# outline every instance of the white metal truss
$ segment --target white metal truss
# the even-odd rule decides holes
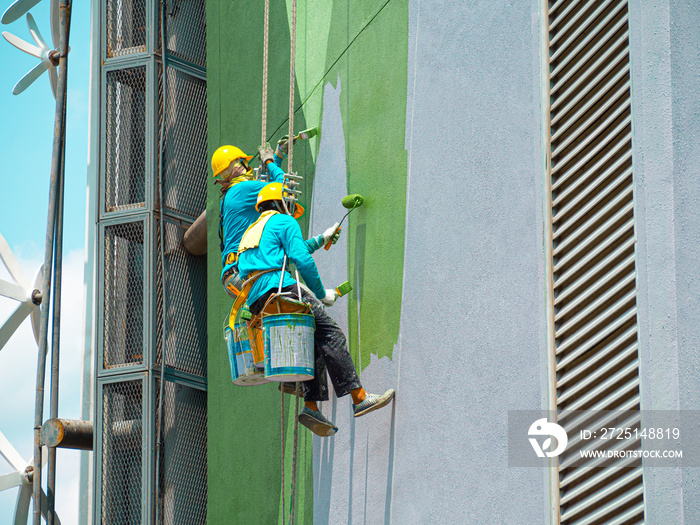
[[[546,187],[550,221],[548,230],[549,322],[553,394],[552,408],[556,408],[558,420],[567,430],[576,428],[579,410],[636,410],[640,409],[639,390],[632,145],[628,4],[627,0],[561,0],[544,2],[544,30],[547,100],[547,168]],[[572,468],[582,445],[575,438],[559,460],[556,479],[558,506],[554,514],[561,524],[644,523],[644,505],[641,461],[620,460],[611,468]]]

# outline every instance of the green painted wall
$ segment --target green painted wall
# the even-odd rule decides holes
[[[361,193],[365,198],[365,205],[351,214],[344,232],[348,239],[348,278],[356,288],[349,300],[350,347],[359,369],[368,366],[371,354],[390,357],[398,337],[402,286],[406,184],[405,134],[408,0],[325,0],[310,0],[297,2],[296,106],[303,105],[294,116],[297,131],[321,123],[323,85],[341,78],[341,105],[346,151],[348,193]],[[245,388],[232,385],[222,329],[232,302],[220,286],[220,257],[218,231],[219,187],[209,185],[207,215],[209,236],[208,277],[209,362],[208,453],[208,524],[282,523],[282,498],[288,511],[294,408],[286,395],[286,492],[282,495],[280,394],[274,384]],[[207,6],[208,134],[210,156],[219,145],[234,144],[250,154],[257,149],[261,133],[263,1],[232,2],[209,0]],[[285,5],[271,1],[268,102],[268,138],[272,144],[287,131],[289,84],[290,1]],[[311,434],[301,426],[296,523],[313,523],[313,495]],[[294,170],[305,176],[303,204],[309,206],[319,140],[313,139],[294,149]],[[345,211],[338,202],[339,217]]]
[[[355,288],[349,299],[349,343],[355,361],[362,370],[369,364],[371,355],[391,357],[398,338],[402,290],[407,160],[405,148],[405,128],[407,85],[407,58],[408,0],[353,1],[349,0],[310,0],[297,3],[297,34],[296,73],[306,119],[312,126],[321,122],[324,85],[329,82],[335,87],[339,78],[341,86],[341,104],[345,141],[348,193],[359,193],[365,197],[364,205],[349,216],[344,234],[348,236],[348,279]],[[291,14],[291,0],[286,0]],[[339,206],[339,218],[344,210]]]

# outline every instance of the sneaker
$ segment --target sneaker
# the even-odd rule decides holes
[[[310,430],[315,434],[321,437],[328,437],[334,435],[339,429],[331,422],[324,417],[320,411],[314,411],[306,407],[304,407],[298,416],[298,421]]]
[[[359,417],[373,411],[386,406],[395,397],[395,391],[392,389],[388,389],[383,395],[367,394],[364,400],[360,404],[354,405],[354,417]]]

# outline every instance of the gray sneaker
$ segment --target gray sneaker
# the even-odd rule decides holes
[[[392,389],[388,389],[383,395],[367,394],[364,400],[359,404],[354,406],[354,417],[359,417],[373,411],[383,407],[390,403],[395,395],[395,391]]]
[[[304,407],[298,416],[299,423],[305,426],[315,434],[321,437],[328,437],[334,435],[339,429],[331,422],[324,417],[320,411],[314,411],[306,407]]]

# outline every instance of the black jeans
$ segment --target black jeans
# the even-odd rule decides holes
[[[315,359],[315,375],[313,379],[301,383],[305,401],[325,401],[329,399],[326,371],[330,377],[337,397],[346,396],[351,390],[362,387],[354,365],[348,350],[346,337],[340,328],[328,314],[319,300],[302,287],[302,300],[310,306],[315,319],[314,349]],[[271,288],[250,306],[250,310],[253,315],[258,315],[270,295],[277,292],[277,288]],[[299,299],[297,285],[282,288],[282,292],[290,292],[291,297]]]

